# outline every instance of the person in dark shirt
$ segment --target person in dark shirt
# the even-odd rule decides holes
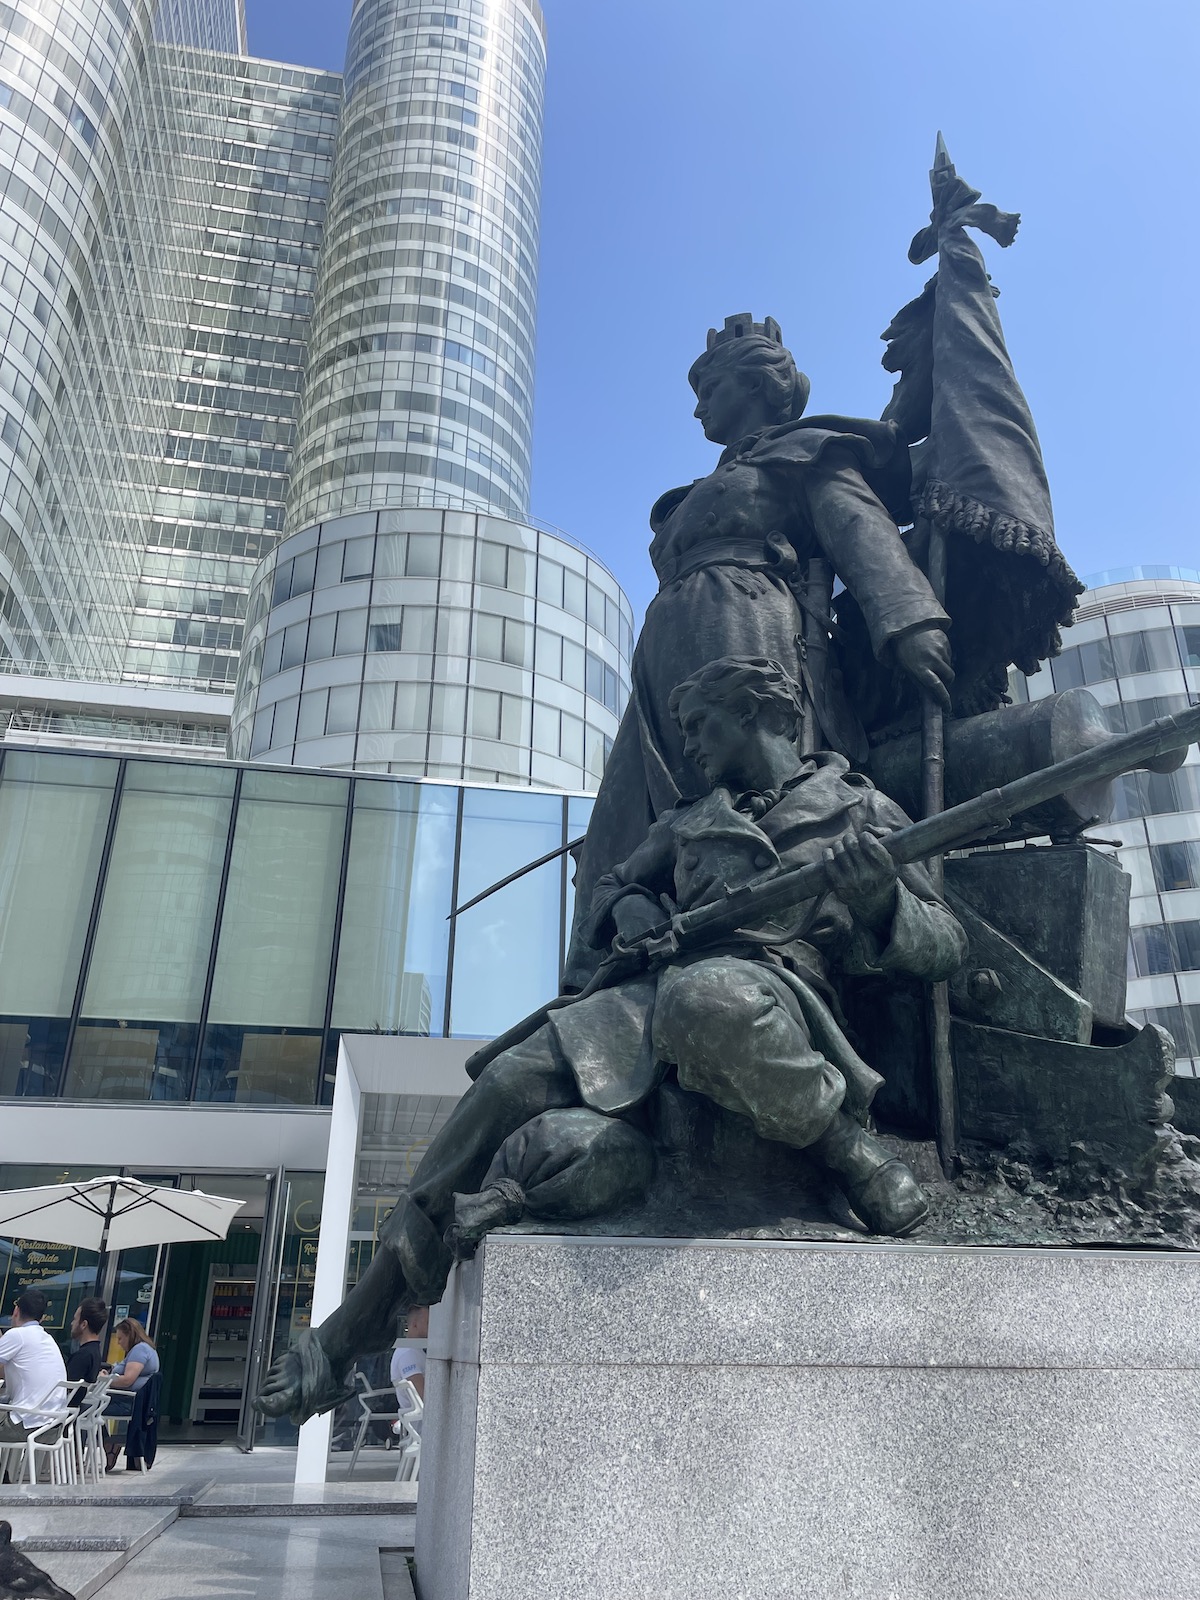
[[[107,1307],[102,1299],[90,1297],[83,1300],[77,1309],[71,1325],[71,1337],[78,1345],[66,1362],[67,1380],[75,1386],[69,1402],[77,1407],[82,1403],[84,1391],[79,1385],[92,1385],[99,1375],[102,1363],[101,1337],[108,1320]]]

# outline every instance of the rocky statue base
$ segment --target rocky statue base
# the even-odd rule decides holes
[[[1191,1600],[1200,1590],[1200,1320],[1200,1257],[1127,1251],[976,1249],[916,1245],[589,1239],[497,1233],[456,1273],[430,1327],[426,1438],[416,1533],[419,1600],[847,1600],[1026,1600]]]

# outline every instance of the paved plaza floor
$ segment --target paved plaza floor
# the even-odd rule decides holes
[[[352,1596],[357,1600],[411,1600],[407,1563],[415,1529],[416,1485],[395,1484],[396,1453],[363,1452],[352,1480],[347,1477],[348,1458],[332,1457],[329,1482],[323,1486],[294,1486],[295,1451],[263,1448],[245,1456],[233,1448],[165,1448],[148,1475],[116,1471],[97,1485],[0,1487],[0,1518],[12,1522],[14,1539],[77,1600],[288,1600]]]

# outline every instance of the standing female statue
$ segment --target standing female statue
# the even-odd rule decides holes
[[[707,663],[727,655],[778,660],[803,683],[810,701],[815,745],[861,761],[867,752],[863,732],[832,679],[809,671],[802,634],[806,608],[824,630],[828,594],[815,601],[804,593],[808,562],[825,559],[859,606],[878,663],[900,671],[945,705],[952,680],[946,614],[904,547],[896,524],[912,521],[910,452],[897,424],[832,416],[803,417],[811,386],[783,345],[779,325],[742,315],[728,318],[688,373],[705,435],[724,448],[714,471],[687,487],[669,491],[653,507],[651,556],[661,587],[648,610],[633,660],[632,694],[610,756],[582,851],[577,876],[578,905],[588,908],[595,879],[633,851],[658,815],[704,791],[666,706],[672,686]],[[596,954],[576,936],[567,963],[565,987],[580,988],[592,971]]]

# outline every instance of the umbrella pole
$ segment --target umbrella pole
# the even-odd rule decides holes
[[[110,1186],[110,1192],[104,1220],[98,1255],[94,1293],[97,1298],[102,1296],[109,1237],[115,1202],[115,1186]]]

